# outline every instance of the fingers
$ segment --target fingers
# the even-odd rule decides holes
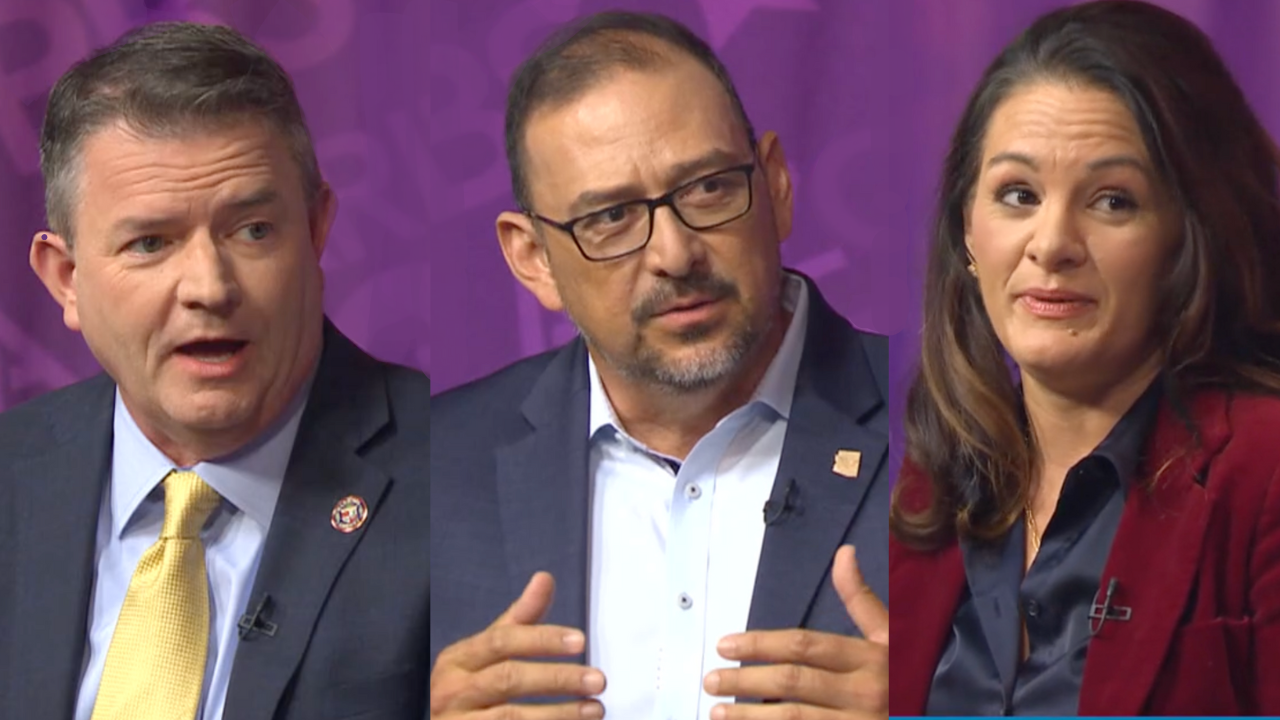
[[[531,697],[599,695],[606,686],[605,676],[599,670],[575,664],[530,662],[507,660],[483,668],[475,673],[453,666],[442,665],[439,660],[431,678],[430,697],[433,718],[453,712],[463,712],[491,708]]]
[[[532,707],[508,705],[512,701],[532,697],[597,695],[604,690],[605,678],[598,670],[568,663],[523,662],[517,659],[572,656],[582,654],[585,646],[585,634],[574,628],[537,624],[545,615],[554,596],[554,580],[548,573],[536,573],[518,598],[488,629],[445,648],[440,654],[431,675],[431,718],[453,717],[458,712],[482,711],[477,717],[510,718],[603,717],[603,708],[596,700]]]
[[[572,664],[506,661],[490,666],[475,674],[467,686],[456,696],[456,706],[480,708],[498,705],[520,698],[559,696],[596,696],[604,690],[605,680],[603,673],[595,669]]]
[[[836,672],[850,672],[865,666],[882,662],[887,655],[886,648],[859,638],[799,629],[756,631],[727,636],[721,640],[717,647],[719,654],[726,659],[777,664],[796,664]]]
[[[540,622],[552,604],[555,592],[555,582],[553,576],[546,572],[538,572],[533,575],[520,596],[491,626],[516,624],[521,625],[531,625]]]
[[[712,720],[849,720],[853,718],[874,717],[869,715],[853,714],[833,709],[792,703],[772,703],[768,704],[724,704],[713,707],[710,716]]]
[[[827,671],[793,664],[780,664],[717,670],[707,675],[704,681],[704,687],[709,694],[718,697],[740,697],[762,699],[778,699],[827,708],[849,707],[852,701],[844,686],[848,683],[841,675]]]
[[[598,701],[590,700],[574,703],[566,703],[550,705],[509,705],[490,708],[475,715],[476,720],[597,720],[604,717],[604,708]]]
[[[833,562],[832,575],[833,584],[850,617],[866,639],[882,645],[889,645],[889,616],[885,606],[866,583],[857,566],[854,546],[845,545],[838,549]]]
[[[792,664],[780,664],[715,670],[704,679],[704,687],[710,695],[721,697],[733,697],[788,701],[792,703],[847,712],[866,713],[871,716],[885,717],[888,709],[888,682],[887,665],[876,665],[851,673],[840,673]],[[788,718],[792,716],[779,715],[773,717]]]
[[[476,671],[503,660],[518,657],[555,657],[580,654],[585,646],[585,639],[580,630],[558,626],[534,626],[544,617],[554,598],[555,588],[554,578],[547,572],[538,572],[533,575],[519,597],[485,630],[444,649],[437,659],[437,665],[455,666],[468,671]]]
[[[470,672],[476,672],[500,662],[515,658],[558,657],[578,655],[583,652],[585,641],[583,633],[576,629],[562,626],[546,625],[495,625],[484,631],[465,639],[441,652],[437,665],[446,664]]]
[[[806,630],[781,630],[777,631],[755,631],[727,637],[720,644],[720,654],[728,659],[770,664],[718,670],[709,674],[703,685],[710,695],[783,700],[826,708],[850,710],[882,717],[888,712],[888,647],[863,639]],[[791,718],[787,715],[762,715],[766,717]]]

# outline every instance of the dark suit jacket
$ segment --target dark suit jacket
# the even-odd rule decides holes
[[[427,713],[429,589],[428,486],[429,459],[429,380],[421,373],[374,360],[328,325],[319,369],[300,425],[249,603],[269,593],[275,605],[267,618],[279,626],[275,637],[252,636],[242,641],[234,660],[225,709],[227,720],[315,720],[358,717],[362,720],[421,720]],[[93,586],[96,527],[103,489],[110,471],[114,384],[103,375],[50,394],[0,415],[0,682],[0,718],[71,718],[82,671],[89,603]],[[329,516],[336,502],[347,494],[363,497],[371,512],[363,527],[348,535],[332,529]]]
[[[431,622],[431,654],[486,627],[514,601],[535,571],[549,570],[557,580],[556,598],[545,622],[587,630],[589,485],[588,471],[589,384],[586,349],[580,338],[560,349],[518,363],[494,375],[434,398],[432,477],[433,607]],[[871,587],[884,599],[887,591],[887,513],[890,484],[885,469],[888,439],[886,338],[857,331],[836,314],[810,283],[810,315],[790,420],[772,496],[780,501],[788,479],[797,481],[799,511],[766,528],[747,627],[754,629],[804,627],[853,635],[857,632],[831,584],[829,572],[835,550],[844,542],[857,545],[859,566]],[[862,451],[861,470],[856,479],[843,478],[831,470],[838,449]],[[743,522],[763,522],[763,516],[752,516]]]
[[[1118,580],[1113,605],[1133,608],[1130,622],[1107,621],[1089,644],[1079,704],[1080,714],[1162,715],[1280,714],[1280,484],[1279,399],[1205,392],[1192,399],[1189,410],[1198,438],[1167,404],[1161,410],[1149,443],[1141,477],[1149,479],[1167,462],[1168,466],[1151,489],[1136,488],[1128,498],[1102,578]],[[891,714],[916,716],[924,711],[931,682],[966,582],[958,545],[953,542],[937,552],[924,553],[907,549],[895,539],[890,544],[893,642],[890,651]],[[902,474],[904,500],[912,504],[928,497],[921,477],[909,463]]]

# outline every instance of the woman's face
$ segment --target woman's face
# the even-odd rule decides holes
[[[1154,331],[1160,284],[1181,235],[1181,214],[1159,181],[1135,120],[1121,100],[1109,92],[1081,85],[1044,81],[1017,89],[996,109],[987,128],[974,195],[966,215],[966,243],[976,270],[983,303],[999,339],[1026,377],[1067,392],[1095,389],[1119,383],[1148,364],[1158,347]]]

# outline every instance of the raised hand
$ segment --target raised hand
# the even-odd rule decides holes
[[[725,659],[769,663],[764,665],[713,671],[703,682],[708,693],[715,696],[756,698],[777,701],[759,705],[739,704],[720,704],[711,709],[712,720],[829,720],[870,717],[885,718],[888,714],[888,657],[889,623],[887,609],[866,584],[857,567],[854,547],[845,545],[838,550],[833,561],[832,576],[834,586],[851,619],[863,634],[864,639],[806,630],[753,631],[723,638],[717,648]]]
[[[573,656],[583,652],[586,637],[579,629],[540,624],[554,598],[555,582],[549,573],[539,572],[532,577],[519,598],[485,630],[451,645],[440,652],[430,679],[430,719],[435,720],[491,719],[514,720],[574,720],[604,717],[604,706],[590,697],[604,691],[605,679],[601,671],[576,664],[521,661],[522,658]],[[514,705],[521,698],[555,696],[581,696],[579,701],[547,705]]]

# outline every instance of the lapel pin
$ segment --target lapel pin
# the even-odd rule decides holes
[[[857,478],[860,469],[861,453],[858,451],[841,449],[836,452],[832,469],[833,473],[848,478]]]
[[[331,514],[331,524],[333,528],[343,533],[349,534],[359,529],[366,522],[368,515],[368,509],[364,500],[357,496],[351,495],[343,498],[336,504]]]

